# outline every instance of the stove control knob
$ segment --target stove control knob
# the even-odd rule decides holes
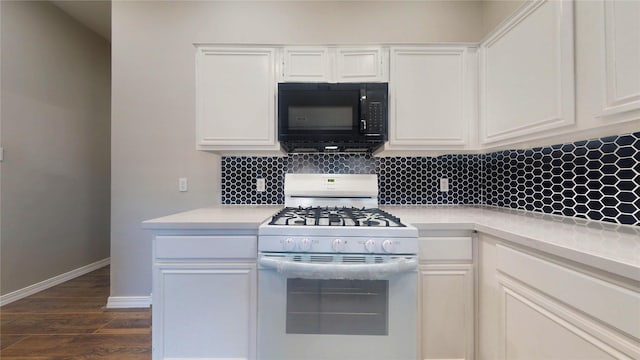
[[[295,245],[295,240],[292,238],[286,238],[283,242],[282,244],[285,251],[291,251],[294,249]]]
[[[332,247],[335,252],[339,252],[343,251],[345,246],[345,242],[341,239],[334,239],[332,243]]]
[[[388,253],[392,253],[394,250],[394,246],[392,241],[388,239],[386,240],[384,240],[382,244],[382,249],[383,247],[384,252]]]
[[[365,245],[365,249],[370,253],[373,253],[375,250],[375,244],[376,246],[375,240],[371,239],[370,239],[366,241],[364,245]]]
[[[307,238],[302,238],[298,244],[299,249],[302,251],[309,251],[311,248],[311,240]]]

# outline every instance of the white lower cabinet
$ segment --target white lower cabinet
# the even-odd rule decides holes
[[[419,238],[418,351],[420,359],[512,360],[527,359],[563,360],[570,359],[640,359],[640,282],[612,275],[542,253],[487,234],[473,235],[468,231],[427,232]],[[257,304],[257,239],[255,235],[193,233],[177,235],[155,234],[153,245],[153,360],[185,359],[256,359]]]
[[[419,311],[420,329],[419,333],[420,359],[474,359],[474,269],[472,253],[473,242],[471,236],[451,237],[420,237],[419,242],[420,249],[419,260]]]
[[[479,359],[503,360],[532,359],[640,359],[640,289],[637,282],[615,277],[560,260],[523,248],[519,248],[492,236],[481,235],[478,247],[479,283]]]
[[[153,360],[178,359],[256,359],[257,297],[257,267],[255,259],[247,258],[252,253],[251,248],[247,249],[248,242],[256,242],[255,236],[156,236],[154,241],[153,332]],[[216,256],[209,249],[222,249]]]

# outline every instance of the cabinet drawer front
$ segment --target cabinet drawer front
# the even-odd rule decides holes
[[[636,338],[640,338],[640,293],[568,268],[498,244],[497,249],[497,270],[523,282],[527,285],[551,296]]]
[[[157,236],[155,239],[155,257],[158,259],[196,259],[211,258],[222,259],[226,258],[239,259],[253,259],[257,258],[257,237],[253,236]]]
[[[472,261],[472,237],[423,237],[419,239],[419,260],[423,261],[440,260],[459,260]]]

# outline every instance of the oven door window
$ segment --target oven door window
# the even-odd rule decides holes
[[[287,279],[286,334],[325,334],[348,335],[388,335],[388,280],[326,280],[304,279]]]

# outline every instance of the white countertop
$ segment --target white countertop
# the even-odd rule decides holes
[[[202,229],[220,230],[227,229],[252,229],[256,230],[260,224],[284,207],[280,205],[220,205],[216,206],[202,208],[170,215],[145,221],[141,224],[143,228],[156,230],[179,229],[199,230]]]
[[[410,223],[422,230],[475,230],[502,238],[506,240],[615,274],[640,281],[640,227],[615,225],[602,222],[524,211],[482,206],[381,206],[383,210],[401,218],[404,223]],[[149,220],[143,222],[143,228],[155,230],[193,230],[256,229],[259,225],[283,207],[279,205],[222,205],[198,209]]]
[[[400,218],[404,223],[410,223],[422,230],[461,230],[470,229],[496,236],[518,244],[542,251],[635,280],[640,281],[640,227],[610,224],[602,222],[526,211],[484,206],[383,206],[382,209]]]

